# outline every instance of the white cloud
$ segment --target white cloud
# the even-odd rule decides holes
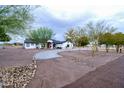
[[[122,6],[114,5],[116,6],[96,6],[91,9],[91,11],[93,11],[96,15],[97,16],[101,18],[103,18],[115,15],[115,14],[124,9],[124,7]]]
[[[99,6],[104,5],[123,5],[124,3],[123,4],[124,1],[122,0],[9,0],[9,3],[8,0],[1,0],[0,3],[1,5],[5,4],[6,5],[28,5],[26,4],[31,5],[40,5],[55,6],[70,6],[77,5],[81,6],[84,5],[82,6],[93,5],[101,5]]]
[[[28,2],[28,5],[41,5],[43,9],[41,10],[37,10],[39,11],[34,14],[37,15],[38,15],[39,19],[36,19],[42,22],[37,22],[40,24],[35,23],[35,26],[39,27],[41,26],[45,26],[52,27],[52,29],[56,31],[56,38],[60,38],[62,35],[62,31],[67,31],[67,28],[69,28],[72,26],[82,25],[84,23],[91,20],[91,21],[104,20],[109,20],[109,22],[121,28],[120,30],[124,29],[123,26],[124,21],[123,17],[124,13],[124,0],[13,0],[9,2],[7,1],[9,0],[1,0],[1,6],[3,1],[7,3],[4,4],[9,5],[13,5],[14,2],[16,2],[16,5],[21,4],[27,5]],[[123,14],[118,14],[120,12]],[[88,16],[90,17],[85,17]],[[24,3],[21,3],[22,2]],[[119,15],[116,15],[117,14]],[[84,20],[85,19],[87,20]]]
[[[57,18],[65,20],[69,20],[84,14],[85,12],[90,11],[96,14],[96,16],[102,17],[106,16],[105,17],[113,15],[115,13],[121,9],[124,5],[124,0],[10,0],[10,2],[7,1],[9,0],[1,0],[0,3],[1,4],[11,5],[16,4],[16,5],[19,4],[19,5],[21,4],[28,5],[26,4],[35,5],[39,5],[47,7],[50,12]]]
[[[104,3],[100,5],[96,4],[88,5],[89,4],[84,5],[84,3],[80,3],[82,2],[78,3],[77,2],[74,6],[74,3],[66,4],[67,3],[57,4],[48,4],[50,3],[43,4],[42,9],[37,11],[35,14],[39,16],[37,17],[41,17],[40,20],[38,19],[40,22],[40,27],[42,23],[43,26],[46,26],[51,28],[56,32],[56,36],[55,37],[60,39],[61,38],[62,40],[63,35],[62,35],[64,31],[67,31],[69,27],[70,28],[76,26],[81,26],[86,23],[90,21],[94,21],[105,20],[109,22],[109,24],[111,24],[116,27],[120,28],[120,26],[124,21],[122,20],[123,18],[124,10],[124,6],[120,5],[116,5],[112,4],[108,5],[109,4],[105,5]],[[121,29],[118,30],[121,31],[123,29],[122,26]]]
[[[87,12],[91,12],[97,16],[98,17],[103,18],[114,15],[116,13],[119,11],[124,9],[124,4],[122,0],[70,0],[72,1],[68,0],[54,0],[50,1],[46,0],[47,1],[43,2],[44,3],[40,5],[42,5],[48,8],[46,9],[53,14],[51,15],[54,15],[56,18],[64,20],[70,20],[80,16],[86,13]]]

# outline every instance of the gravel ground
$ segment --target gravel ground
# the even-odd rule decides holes
[[[20,48],[7,47],[6,49],[0,49],[0,67],[3,67],[10,66],[8,67],[13,66],[22,66],[32,63],[32,59],[34,54],[40,51],[41,51],[43,50],[38,50],[34,49],[30,50],[32,49],[28,50]]]
[[[34,76],[36,71],[36,69],[37,67],[35,62],[32,62],[34,63],[25,66],[21,66],[11,67],[0,68],[0,85],[1,83],[0,87],[5,88],[23,88],[27,86],[27,85],[31,80]]]
[[[51,87],[55,88],[58,87],[62,87],[71,83],[77,80],[83,76],[99,67],[106,64],[111,61],[114,60],[123,55],[124,54],[117,54],[112,52],[107,54],[104,52],[98,52],[93,58],[91,55],[91,51],[83,51],[79,50],[81,51],[71,51],[59,53],[59,54],[64,57],[50,59],[44,60],[39,60],[37,63],[38,66],[35,77],[33,79],[28,85],[28,87],[38,88],[43,87],[51,88]]]
[[[68,85],[64,86],[64,88],[124,88],[124,56],[123,56],[118,59],[114,60],[114,61],[107,64],[103,66],[98,68],[94,71],[90,72],[84,76],[79,79]]]
[[[36,71],[36,66],[32,64],[33,55],[38,52],[43,50],[38,50],[34,49],[30,50],[26,50],[21,48],[10,47],[6,47],[6,49],[0,49],[0,86],[3,87],[17,88],[17,87],[21,88],[22,87],[26,87],[26,86],[31,80],[33,78]]]
[[[117,54],[112,52],[107,54],[105,52],[101,52],[97,53],[95,57],[92,57],[90,51],[83,51],[79,50],[81,51],[71,51],[59,53],[63,57],[44,60],[39,60],[37,63],[37,69],[35,77],[32,80],[28,85],[27,87],[62,87],[72,83],[77,80],[86,75],[90,72],[94,71],[98,68],[104,65],[110,63],[108,62],[112,63],[115,61],[111,61],[118,58],[124,54]],[[24,66],[28,65],[32,63],[32,58],[34,54],[43,50],[27,50],[19,48],[7,48],[5,49],[0,49],[0,67],[9,67],[20,66]],[[109,72],[108,74],[110,74]]]

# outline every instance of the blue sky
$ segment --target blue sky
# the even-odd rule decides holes
[[[96,4],[89,5],[89,3],[85,5],[86,4],[80,4],[80,2],[73,4],[75,3],[69,4],[64,4],[67,2],[63,2],[63,3],[57,5],[47,4],[47,3],[43,5],[34,11],[35,21],[33,25],[36,28],[44,26],[47,27],[51,28],[56,33],[55,38],[59,40],[64,40],[64,33],[68,31],[68,29],[73,27],[82,26],[88,22],[90,21],[94,21],[105,20],[109,23],[118,28],[118,32],[119,31],[123,32],[124,28],[123,23],[124,25],[124,7],[123,5],[113,4],[115,3],[107,4],[102,2],[103,4],[100,3],[96,5]],[[97,1],[99,0],[95,0],[93,1]]]

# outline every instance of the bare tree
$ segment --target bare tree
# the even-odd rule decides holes
[[[95,52],[99,51],[98,50],[98,46],[99,42],[98,42],[101,35],[102,35],[107,32],[112,32],[117,31],[115,30],[117,29],[112,26],[105,23],[107,22],[103,21],[100,21],[96,23],[90,22],[87,24],[86,24],[84,28],[87,33],[88,36],[91,44],[92,50],[92,56],[94,56]]]

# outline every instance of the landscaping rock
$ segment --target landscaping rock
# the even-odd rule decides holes
[[[3,84],[2,86],[2,82],[0,82],[0,88],[2,88]]]
[[[0,87],[9,88],[22,88],[26,87],[26,86],[31,80],[34,76],[36,71],[37,65],[36,67],[36,62],[32,62],[34,63],[25,66],[15,67],[1,68],[0,73]]]

